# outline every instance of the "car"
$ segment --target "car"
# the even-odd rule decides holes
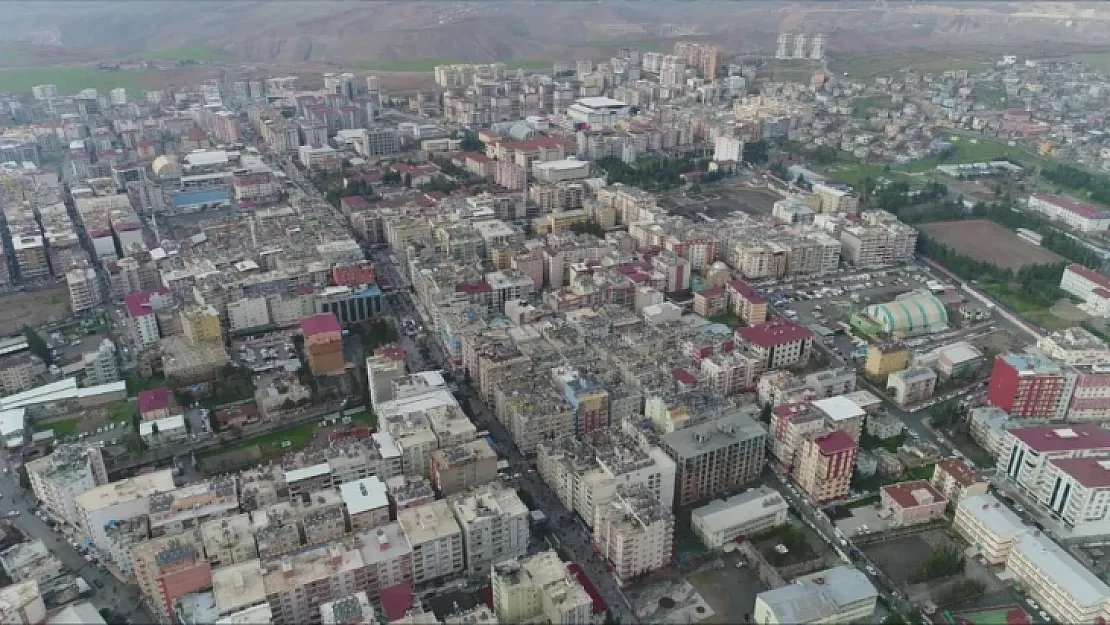
[[[1029,606],[1035,609],[1035,610],[1039,608],[1038,604],[1031,598],[1026,598],[1026,601]]]
[[[867,565],[866,568],[867,571],[870,575],[875,576],[877,575],[877,571],[874,566],[870,565]]]
[[[744,568],[745,564],[746,563],[742,560],[737,562],[736,567],[737,569],[741,569]]]
[[[1038,612],[1038,616],[1045,621],[1048,622],[1050,621],[1050,618],[1048,614],[1043,610],[1042,610]]]
[[[20,515],[20,512],[17,510],[12,510],[7,513],[8,518],[9,517],[16,517]]]

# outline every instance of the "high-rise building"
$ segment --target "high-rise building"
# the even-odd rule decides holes
[[[1008,353],[997,357],[991,372],[987,393],[988,402],[1017,418],[1064,420],[1077,377],[1070,371],[1063,369],[1043,355],[1032,353]]]
[[[496,565],[491,576],[494,610],[500,623],[523,622],[540,618],[552,623],[583,624],[592,620],[592,601],[588,593],[568,570],[566,565],[554,551],[546,551],[521,560],[510,560]]]
[[[427,504],[398,511],[397,520],[404,532],[412,551],[414,582],[418,584],[431,580],[452,575],[463,570],[464,564],[462,531],[451,510],[450,504],[444,500],[438,500]]]
[[[112,341],[106,338],[101,342],[96,351],[83,354],[82,359],[84,367],[86,385],[93,386],[112,383],[120,380],[120,373],[116,347]]]
[[[450,506],[461,529],[467,572],[471,575],[484,575],[489,573],[493,565],[506,560],[524,557],[527,553],[530,534],[528,509],[514,490],[497,484],[488,484],[450,499]]]
[[[660,440],[661,447],[674,462],[676,467],[675,503],[684,505],[732,491],[755,479],[762,470],[765,456],[766,431],[747,414],[737,411],[727,415],[664,435]]]
[[[29,461],[25,465],[32,491],[37,499],[49,510],[52,515],[74,527],[80,525],[76,501],[77,496],[109,482],[100,449],[94,445],[66,444],[57,446],[52,454]]]
[[[814,501],[823,502],[832,501],[847,496],[850,490],[850,484],[859,450],[858,443],[843,431],[835,430],[827,434],[816,436],[811,435],[804,440],[798,453],[798,462],[794,469],[793,474],[800,488],[808,494]]]
[[[663,507],[652,493],[643,484],[630,487],[618,487],[614,500],[596,506],[592,528],[592,540],[600,555],[612,565],[613,573],[622,585],[640,576],[670,565],[672,561],[674,530],[674,516],[670,508]]]
[[[74,315],[81,315],[91,311],[103,303],[103,295],[95,269],[89,266],[71,268],[65,275],[70,297],[71,309]]]

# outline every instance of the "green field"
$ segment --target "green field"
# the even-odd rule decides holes
[[[274,457],[300,450],[310,442],[318,425],[316,422],[309,422],[301,425],[273,432],[260,436],[243,440],[203,452],[200,456],[206,458],[241,451],[248,448],[257,446],[265,457]],[[280,446],[283,441],[288,441],[292,444],[288,447]]]
[[[363,410],[358,412],[345,415],[351,418],[353,422],[362,424],[371,427],[372,429],[377,427],[377,419],[375,414],[369,410]]]
[[[849,79],[868,83],[880,76],[892,76],[899,73],[902,69],[914,69],[921,72],[938,74],[947,71],[965,69],[971,72],[981,71],[989,66],[987,62],[969,59],[947,58],[918,58],[893,54],[832,54],[829,60],[829,70],[841,75],[846,73]]]
[[[40,432],[48,430],[52,430],[55,438],[62,438],[76,433],[80,419],[81,418],[77,417],[46,423],[39,423],[34,426],[34,432]]]
[[[104,93],[114,88],[121,87],[128,89],[144,89],[145,81],[155,72],[147,71],[101,71],[92,66],[71,66],[69,67],[39,67],[0,69],[0,92],[30,92],[33,86],[41,84],[56,84],[60,94],[72,95],[86,88],[92,88]]]
[[[798,82],[808,84],[814,73],[821,70],[821,62],[801,59],[770,59],[763,67],[771,70],[775,80],[785,82]]]
[[[945,139],[953,144],[953,151],[942,159],[932,156],[918,161],[900,170],[909,173],[930,172],[938,165],[943,164],[960,164],[1005,159],[1011,159],[1025,166],[1043,167],[1054,163],[1049,159],[1034,155],[1019,147],[988,139],[953,135]]]
[[[863,97],[858,99],[853,104],[853,117],[860,119],[869,119],[875,108],[889,108],[892,102],[890,97],[885,95]]]
[[[409,72],[418,73],[433,72],[436,66],[443,65],[466,63],[484,63],[480,61],[472,61],[432,58],[423,59],[408,59],[391,61],[385,60],[372,61],[356,63],[354,67],[359,70],[393,72]],[[552,70],[554,62],[549,60],[505,60],[506,70],[523,69],[529,71]]]
[[[642,51],[663,51],[667,48],[658,40],[617,39],[610,40],[594,40],[572,45],[571,47],[578,48],[606,48],[635,47]]]

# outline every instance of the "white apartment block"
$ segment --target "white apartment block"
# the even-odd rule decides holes
[[[764,625],[793,625],[809,623],[845,623],[872,622],[878,597],[878,593],[866,575],[852,566],[843,565],[799,577],[791,584],[759,593],[756,598],[752,622]]]
[[[154,495],[175,490],[171,469],[160,471],[98,486],[77,496],[75,501],[78,520],[77,527],[82,537],[89,539],[96,548],[105,553],[115,562],[127,562],[131,556],[107,536],[109,522],[131,519],[138,516],[150,514],[150,498]]]
[[[818,213],[853,213],[857,212],[859,200],[849,188],[845,188],[818,183],[812,186],[812,194],[809,199],[810,206]]]
[[[984,494],[966,498],[957,504],[952,527],[965,539],[982,559],[989,565],[1003,564],[1009,557],[1015,538],[1028,530],[1019,517],[990,494]]]
[[[643,486],[629,487],[618,487],[616,498],[596,507],[593,522],[592,540],[600,555],[612,564],[614,575],[623,586],[638,576],[669,566],[672,559],[674,532],[674,516],[670,509],[662,507],[654,495]]]
[[[554,551],[546,551],[521,560],[510,560],[497,564],[491,576],[494,610],[500,623],[517,623],[536,620],[564,625],[586,625],[593,622],[592,601],[588,593],[567,569],[567,563],[563,562]]]
[[[1044,502],[1053,501],[1052,490],[1055,486],[1054,479],[1059,472],[1053,468],[1051,461],[1076,458],[1110,457],[1110,431],[1093,424],[1083,424],[1070,427],[1040,426],[1008,429],[1008,437],[998,463],[1004,476],[1021,489]]]
[[[103,301],[102,292],[97,275],[93,267],[75,267],[65,274],[71,302],[71,308],[74,315],[79,315],[92,310],[101,305]]]
[[[51,455],[35,459],[25,464],[32,491],[37,499],[44,504],[53,516],[76,528],[80,522],[75,499],[81,494],[108,483],[108,477],[100,450],[95,445],[59,445]]]
[[[252,328],[257,328],[269,325],[271,321],[267,299],[263,297],[243,298],[228,302],[226,306],[229,329],[232,333]]]
[[[1044,489],[1037,493],[1037,502],[1048,515],[1062,522],[1066,527],[1069,538],[1104,536],[1110,534],[1110,457],[1081,457],[1049,460],[1045,470]]]
[[[1079,307],[1092,316],[1110,317],[1110,278],[1094,271],[1077,264],[1071,264],[1066,267],[1061,278],[1060,289],[1085,301]]]
[[[530,535],[528,510],[514,490],[495,484],[489,484],[450,499],[450,506],[461,528],[467,571],[470,575],[488,574],[494,565],[509,559],[516,559],[526,556]]]
[[[1110,587],[1084,566],[1041,532],[1027,531],[1014,539],[1010,556],[1006,563],[1007,570],[1032,598],[1058,623],[1098,623],[1110,620]]]
[[[739,164],[743,158],[744,142],[741,138],[726,136],[717,136],[714,142],[714,150],[713,161],[726,162],[731,161]]]
[[[726,499],[716,500],[692,511],[691,526],[694,532],[709,549],[718,549],[742,535],[749,535],[787,523],[789,519],[789,506],[780,493],[766,486],[762,486]]]
[[[464,570],[464,551],[462,530],[451,511],[451,505],[443,499],[419,506],[398,511],[398,522],[404,531],[412,550],[412,557],[414,573],[413,580],[416,584],[456,574]]]
[[[842,255],[847,262],[858,267],[874,267],[891,265],[913,258],[918,236],[917,229],[898,223],[873,225],[859,225],[846,227],[840,233],[840,239]]]

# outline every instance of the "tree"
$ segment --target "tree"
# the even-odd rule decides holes
[[[568,227],[572,231],[578,233],[590,234],[602,238],[605,236],[605,230],[598,222],[591,220],[573,223]]]
[[[746,162],[755,165],[760,165],[767,162],[769,158],[769,146],[766,140],[761,140],[744,144],[742,159]]]
[[[413,181],[410,173],[406,172],[403,178],[405,188],[412,188]]]
[[[760,419],[765,423],[770,423],[773,411],[773,406],[770,402],[762,406]]]
[[[602,625],[620,625],[620,619],[615,615],[611,609],[606,611],[605,618]]]
[[[460,149],[464,151],[479,152],[484,152],[485,144],[478,138],[477,133],[470,131],[466,131],[464,134],[460,143]]]
[[[32,354],[40,358],[46,366],[52,365],[54,360],[52,351],[45,341],[34,329],[29,326],[24,326],[23,333],[28,343],[28,347]]]

